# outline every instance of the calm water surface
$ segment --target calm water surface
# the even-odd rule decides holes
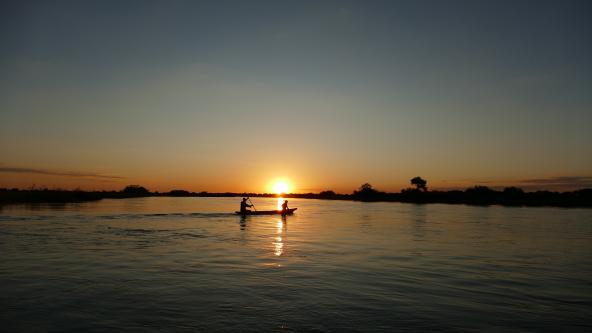
[[[477,207],[458,205],[424,205],[290,199],[290,206],[299,208],[293,217],[252,216],[244,219],[228,213],[237,209],[240,198],[144,198],[140,199],[111,200],[63,206],[6,206],[0,209],[0,331],[239,331],[317,331],[321,332],[419,330],[480,331],[590,331],[592,327],[592,209]],[[274,199],[253,199],[259,209],[273,209],[278,204]]]

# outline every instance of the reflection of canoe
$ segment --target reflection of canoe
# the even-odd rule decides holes
[[[239,211],[234,212],[238,215],[281,215],[283,211],[279,210],[271,210],[269,211],[247,211],[246,213],[242,213]],[[288,215],[292,215],[297,208],[291,208],[293,209],[288,209],[287,214]]]

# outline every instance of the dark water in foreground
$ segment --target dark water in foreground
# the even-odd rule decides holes
[[[296,215],[285,218],[257,216],[244,219],[227,213],[237,208],[238,198],[149,198],[104,201],[58,207],[11,206],[0,209],[0,331],[248,331],[391,331],[395,330],[506,331],[584,331],[592,329],[592,209],[477,207],[453,205],[424,205],[306,200],[290,200],[291,206],[299,208]],[[260,209],[276,207],[274,199],[255,199]]]

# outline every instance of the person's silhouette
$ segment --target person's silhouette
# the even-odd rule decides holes
[[[286,216],[285,215],[288,213],[288,202],[289,201],[285,200],[282,205],[282,215]]]
[[[252,207],[254,206],[247,203],[247,198],[243,198],[240,205],[240,212],[244,214],[245,213],[249,212],[250,210],[247,209],[247,207]]]

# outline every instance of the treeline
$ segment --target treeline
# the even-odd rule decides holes
[[[382,192],[374,189],[368,184],[364,184],[351,195],[351,199],[362,201],[387,201],[417,203],[436,203],[459,204],[482,205],[527,206],[549,206],[572,207],[592,207],[592,189],[584,189],[568,192],[537,191],[533,192],[528,192],[516,187],[508,187],[501,190],[497,190],[484,186],[475,186],[462,190],[440,191],[428,191],[427,187],[407,188],[398,193]]]
[[[396,193],[384,192],[374,189],[370,184],[366,183],[350,194],[340,194],[330,190],[314,193],[282,194],[287,198],[298,198],[336,200],[350,200],[370,202],[379,201],[417,203],[437,203],[483,205],[532,206],[587,207],[592,207],[592,189],[584,189],[568,192],[560,192],[544,191],[528,192],[516,187],[508,187],[502,190],[497,190],[484,186],[476,186],[463,190],[439,191],[428,190],[427,181],[419,177],[415,177],[409,182],[413,186]],[[108,198],[116,199],[155,196],[180,197],[277,197],[277,194],[267,193],[243,193],[225,192],[221,193],[201,192],[194,192],[178,189],[167,192],[152,192],[144,187],[137,185],[130,185],[119,191],[90,191],[49,189],[45,188],[21,190],[0,188],[0,204],[21,203],[56,203],[79,202],[97,200]]]
[[[4,188],[0,188],[0,204],[23,203],[62,203],[91,201],[105,199],[118,199],[159,196],[168,197],[237,197],[241,196],[260,197],[276,197],[276,194],[266,193],[241,193],[227,192],[215,193],[203,191],[201,192],[192,192],[184,190],[172,190],[168,192],[160,192],[156,191],[152,192],[140,185],[130,185],[119,191],[84,191],[79,189],[71,190],[40,188],[21,189],[15,188],[10,189]]]
[[[20,189],[14,188],[12,189],[0,188],[0,204],[21,203],[58,203],[79,202],[92,201],[107,198],[127,198],[148,196],[155,195],[140,185],[130,185],[120,191],[99,191],[67,190],[42,188]]]

